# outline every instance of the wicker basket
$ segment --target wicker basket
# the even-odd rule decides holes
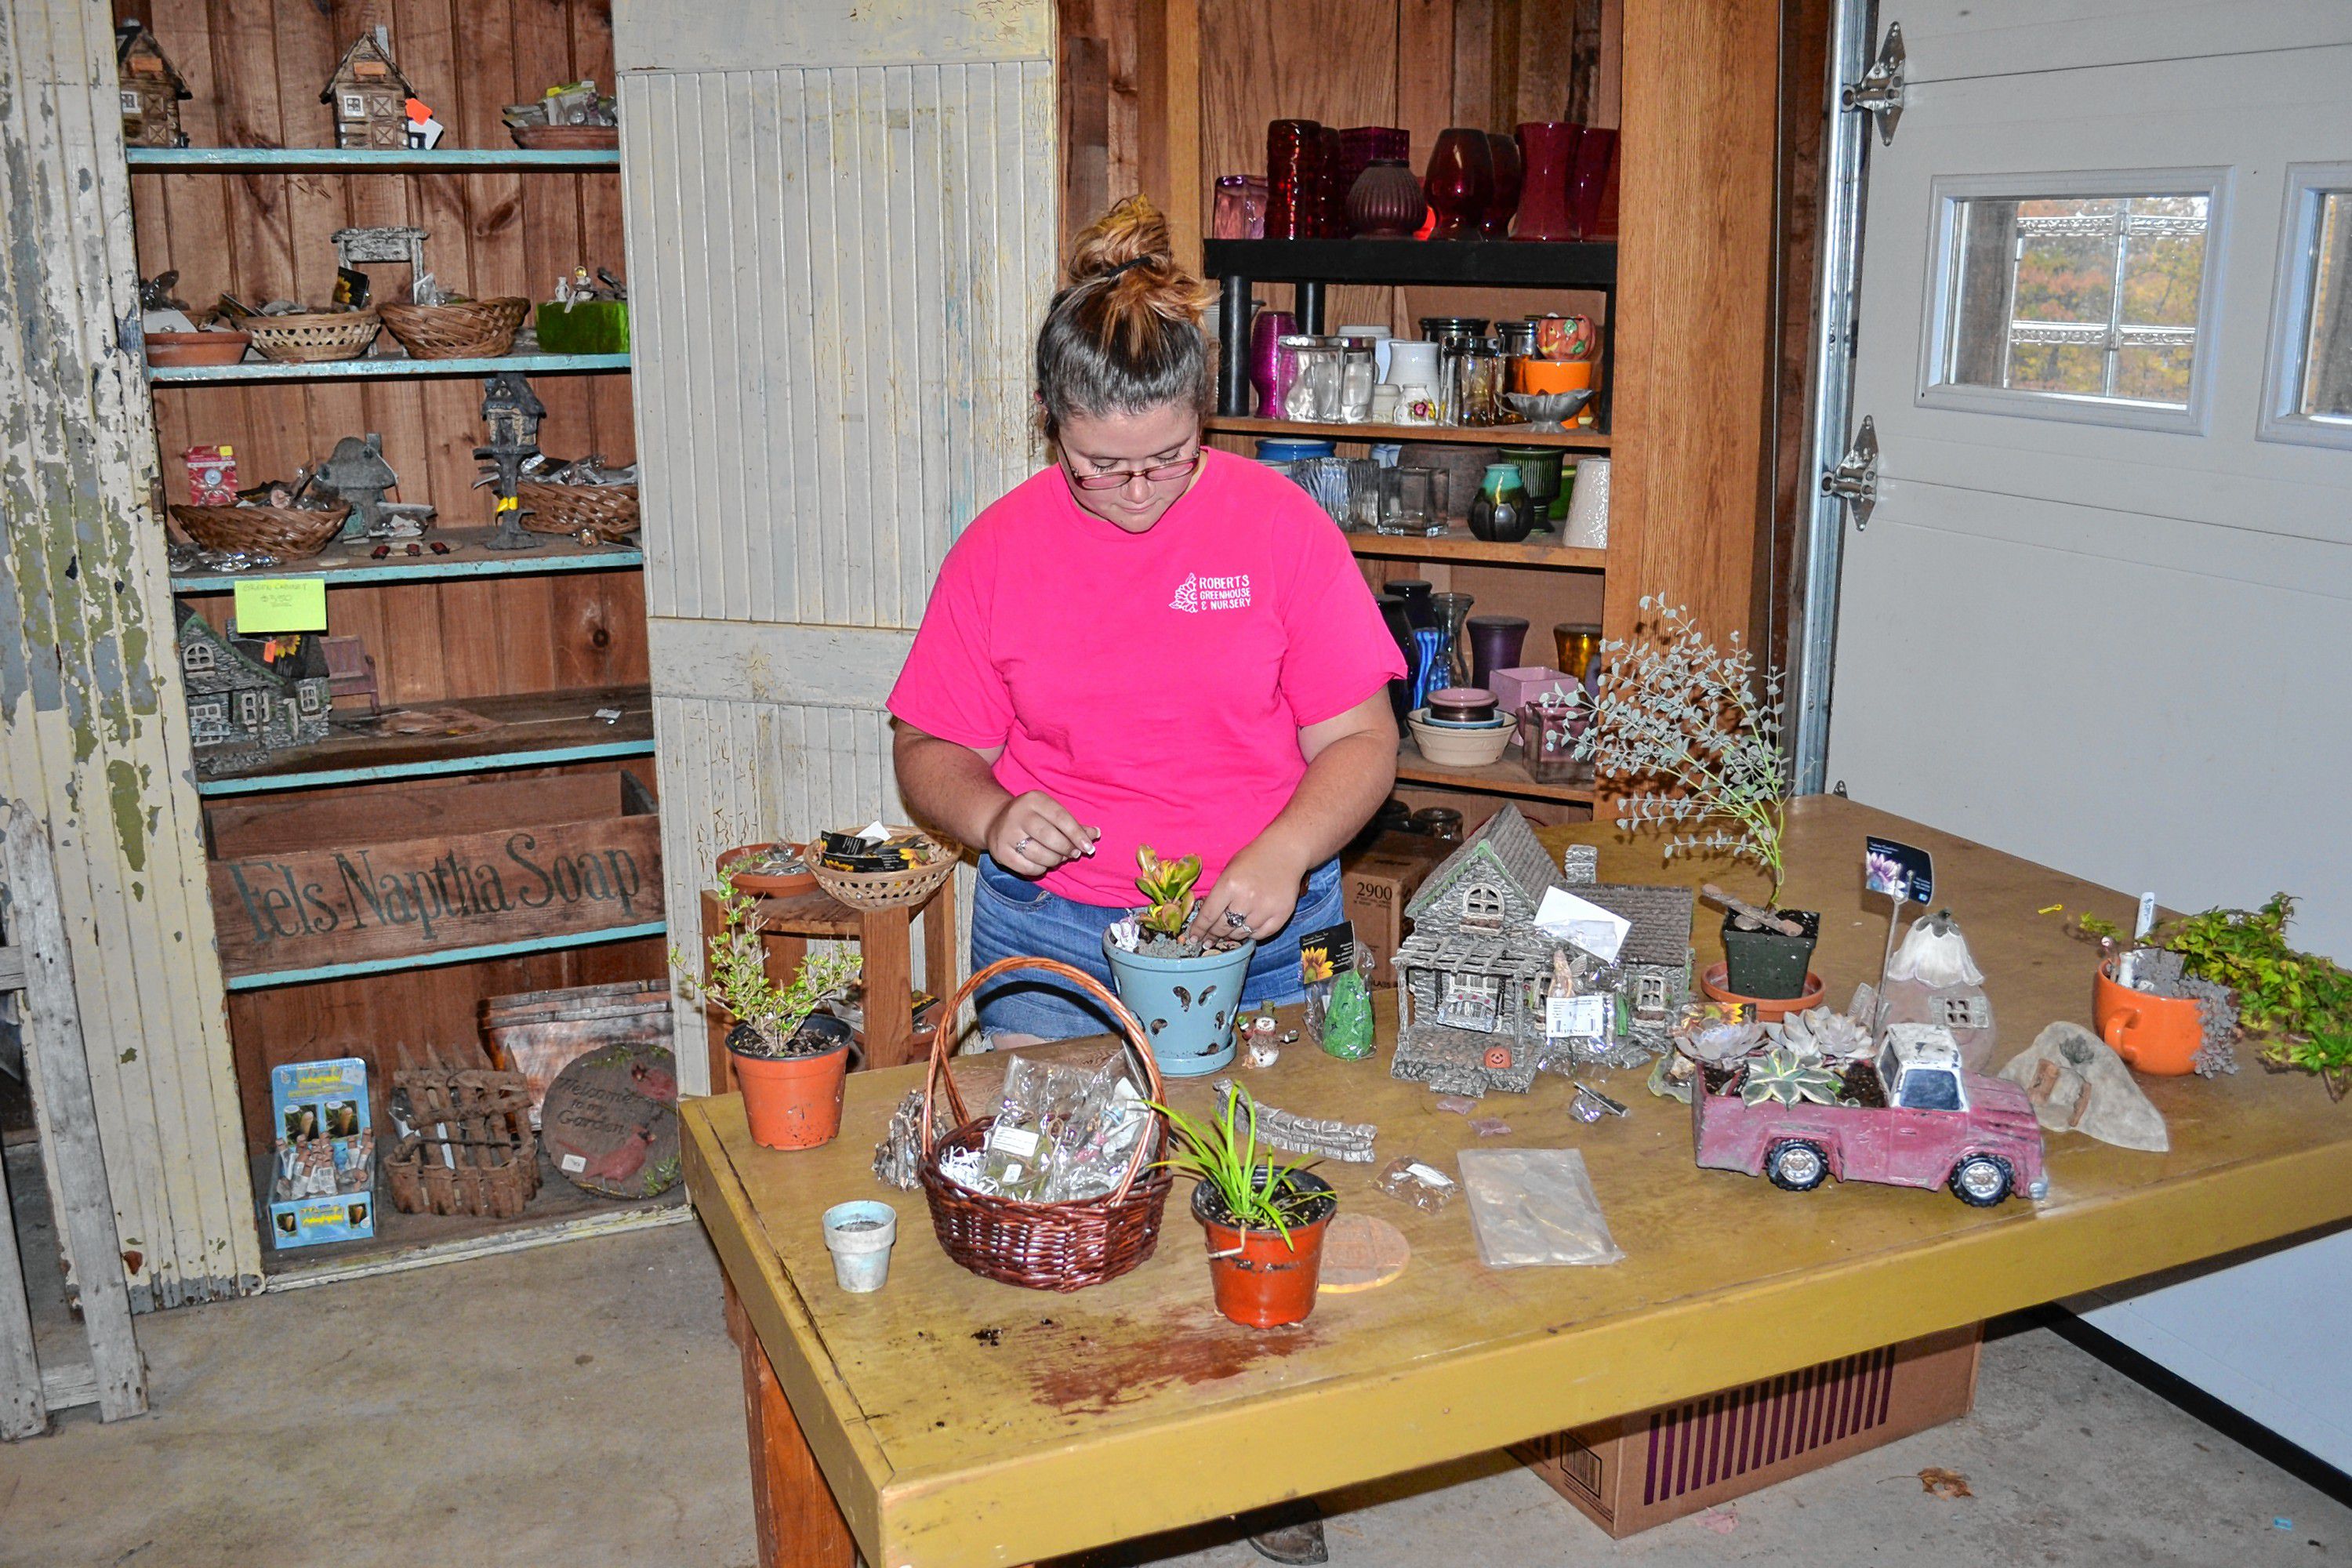
[[[923,836],[940,850],[931,864],[886,872],[846,872],[824,867],[814,857],[821,851],[812,844],[809,868],[824,890],[842,903],[863,909],[882,910],[919,906],[951,876],[959,860],[953,847],[925,833]],[[891,826],[888,830],[893,837],[921,831],[910,826]]]
[[[510,351],[515,335],[530,309],[530,302],[519,296],[437,305],[386,304],[377,308],[385,324],[414,358],[434,360],[503,356]]]
[[[618,127],[614,125],[532,125],[509,128],[513,139],[520,147],[529,150],[570,151],[611,150],[618,147]]]
[[[269,360],[292,363],[315,363],[350,360],[362,355],[377,337],[383,322],[375,311],[324,311],[246,318],[244,330],[251,335],[251,346]]]
[[[1141,1063],[1153,1102],[1164,1099],[1163,1081],[1139,1024],[1108,989],[1079,969],[1044,958],[1011,957],[992,963],[970,977],[940,1013],[940,1024],[932,1033],[920,1123],[922,1154],[919,1173],[938,1239],[953,1262],[984,1278],[1027,1288],[1068,1292],[1108,1281],[1139,1266],[1154,1252],[1173,1174],[1152,1159],[1167,1134],[1165,1117],[1155,1113],[1117,1190],[1097,1198],[1058,1203],[1026,1202],[979,1194],[947,1178],[940,1169],[943,1152],[980,1146],[992,1121],[971,1119],[953,1079],[947,1055],[956,1019],[981,985],[1011,970],[1036,970],[1075,984],[1101,1002],[1118,1023],[1130,1055]],[[935,1109],[941,1083],[957,1124],[952,1133],[934,1133]]]
[[[635,485],[589,485],[522,482],[517,488],[523,512],[522,526],[530,531],[550,534],[576,535],[585,531],[608,542],[617,542],[637,530],[639,522],[638,488]]]
[[[240,506],[200,506],[174,504],[169,509],[173,517],[192,540],[206,550],[264,552],[285,560],[316,555],[336,536],[352,508],[344,504],[323,510]]]

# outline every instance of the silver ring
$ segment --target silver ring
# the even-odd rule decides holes
[[[1228,910],[1223,916],[1227,924],[1233,927],[1244,930],[1248,929],[1250,922],[1247,916],[1238,911]]]
[[[1024,835],[1016,842],[1012,852],[1016,856],[1024,855],[1031,841],[1030,836]]]

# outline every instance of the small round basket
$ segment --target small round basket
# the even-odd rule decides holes
[[[389,304],[377,307],[385,325],[415,359],[428,360],[502,356],[508,353],[530,304],[519,296],[436,305]]]
[[[940,1012],[940,1024],[932,1032],[920,1126],[922,1157],[919,1173],[940,1244],[953,1262],[983,1278],[1025,1288],[1069,1292],[1108,1281],[1133,1269],[1153,1255],[1173,1177],[1168,1167],[1153,1163],[1167,1133],[1165,1117],[1155,1111],[1117,1189],[1099,1197],[1058,1203],[1028,1202],[982,1194],[950,1180],[941,1170],[942,1154],[980,1146],[993,1121],[971,1119],[954,1081],[947,1057],[955,1020],[980,986],[1011,970],[1034,970],[1076,984],[1101,1002],[1119,1026],[1131,1058],[1141,1065],[1151,1101],[1163,1100],[1163,1084],[1139,1024],[1109,990],[1083,971],[1049,959],[1015,956],[997,961],[971,976]],[[957,1125],[952,1132],[935,1132],[935,1112],[941,1085]]]
[[[347,504],[323,510],[291,508],[173,505],[170,513],[192,540],[206,550],[261,552],[286,559],[314,556],[334,539],[352,509]]]
[[[821,853],[816,845],[810,846],[809,868],[822,889],[838,901],[858,908],[875,910],[910,908],[923,903],[951,876],[958,862],[953,847],[927,834],[922,836],[939,850],[931,864],[886,872],[847,872],[825,868],[816,857]],[[912,826],[890,826],[892,836],[921,832]]]
[[[606,542],[616,542],[637,530],[639,522],[638,488],[634,485],[599,485],[536,483],[520,482],[517,492],[523,510],[522,525],[529,531],[549,534],[575,535],[587,531]]]
[[[572,151],[613,150],[618,147],[618,128],[614,125],[537,125],[510,128],[510,133],[518,145],[525,150]]]
[[[320,311],[247,318],[244,328],[251,337],[251,346],[269,360],[289,363],[320,363],[349,360],[361,356],[375,340],[383,324],[378,313],[372,311]]]

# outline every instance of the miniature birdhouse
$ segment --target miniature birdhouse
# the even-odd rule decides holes
[[[342,539],[364,538],[383,521],[383,497],[398,483],[395,472],[383,456],[381,436],[372,432],[364,437],[344,437],[320,469],[315,482],[331,491],[353,508],[339,535]]]
[[[405,102],[415,92],[390,56],[386,39],[381,32],[364,33],[344,52],[320,99],[333,107],[337,147],[346,149],[404,150],[409,145]]]
[[[521,529],[518,489],[525,462],[539,455],[538,430],[546,410],[523,375],[507,371],[486,377],[481,416],[488,438],[473,455],[487,465],[475,488],[494,487],[498,529],[486,543],[487,548],[505,550],[535,548],[543,542]]]
[[[117,29],[118,80],[125,144],[131,146],[177,147],[188,144],[181,128],[178,103],[193,96],[151,32],[132,19]]]

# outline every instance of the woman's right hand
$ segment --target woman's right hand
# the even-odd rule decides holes
[[[985,837],[987,852],[1001,866],[1017,875],[1034,879],[1067,861],[1092,853],[1100,830],[1084,826],[1056,801],[1044,792],[1031,791],[1013,797],[1003,805],[991,821]]]

